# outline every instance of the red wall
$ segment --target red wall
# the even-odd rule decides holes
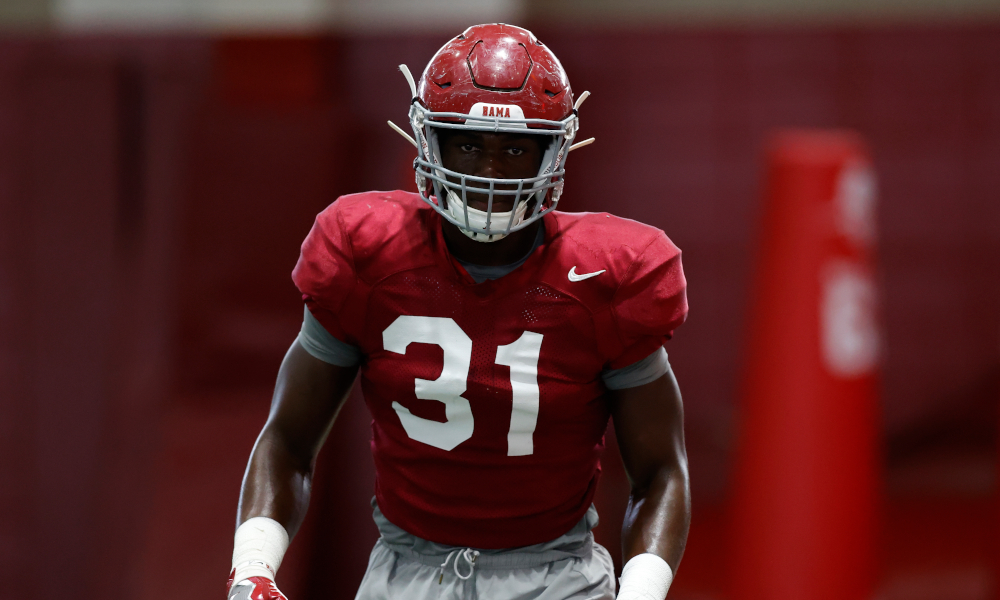
[[[0,574],[16,598],[55,598],[74,588],[80,597],[159,597],[149,578],[177,572],[174,559],[188,565],[196,589],[216,598],[226,568],[242,465],[264,416],[278,362],[297,330],[301,308],[289,274],[313,215],[342,192],[413,185],[407,167],[413,150],[384,124],[405,121],[408,90],[395,66],[404,61],[418,72],[443,40],[439,35],[392,35],[307,38],[19,38],[0,41],[0,482]],[[892,458],[947,430],[992,443],[1000,341],[1000,25],[915,28],[601,31],[538,27],[535,32],[560,55],[577,91],[594,92],[581,111],[584,135],[599,141],[573,156],[564,201],[566,210],[606,210],[661,226],[684,250],[693,312],[668,349],[685,394],[696,509],[703,507],[702,531],[719,527],[714,508],[724,498],[759,198],[762,141],[776,127],[849,127],[869,140],[880,180],[880,248],[885,320],[884,419]],[[374,534],[365,514],[371,490],[365,411],[355,400],[324,451],[312,525],[283,574],[304,599],[311,582],[332,577],[351,595]],[[621,486],[620,472],[605,485],[603,539],[613,544]],[[717,551],[693,536],[688,561],[689,580],[701,578],[694,566]]]

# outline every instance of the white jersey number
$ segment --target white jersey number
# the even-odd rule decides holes
[[[472,352],[472,341],[452,318],[411,316],[404,315],[397,318],[383,333],[383,346],[388,351],[404,355],[410,343],[425,343],[438,345],[443,351],[443,366],[441,375],[434,381],[415,378],[415,392],[418,399],[442,402],[445,406],[446,422],[440,422],[415,416],[408,409],[397,402],[392,403],[408,436],[420,442],[449,451],[470,438],[473,434],[474,422],[469,401],[461,396],[466,390]],[[533,454],[533,434],[536,426],[539,407],[539,389],[537,381],[537,368],[543,335],[526,330],[517,341],[497,348],[496,364],[510,366],[510,378],[513,394],[513,405],[508,436],[508,456],[522,456]]]
[[[543,336],[537,333],[525,331],[518,340],[510,344],[498,347],[496,364],[510,366],[510,380],[512,388],[513,404],[508,439],[508,456],[532,455],[533,451],[533,433],[536,426],[539,407],[539,389],[537,381],[537,367]]]

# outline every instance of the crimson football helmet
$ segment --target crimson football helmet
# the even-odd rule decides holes
[[[391,122],[391,126],[417,147],[418,155],[414,162],[417,185],[421,198],[473,240],[486,242],[495,241],[529,225],[556,207],[562,192],[566,158],[569,151],[592,141],[572,145],[578,129],[577,109],[587,96],[586,91],[575,104],[566,73],[555,55],[526,29],[504,24],[485,24],[471,27],[447,43],[433,56],[417,84],[405,65],[399,66],[410,85],[412,96],[409,118],[414,134],[412,139]],[[437,134],[438,129],[455,129],[502,133],[531,133],[549,138],[537,176],[524,179],[504,179],[473,176],[444,168],[441,162]],[[477,193],[487,197],[487,209],[483,211],[468,207],[467,193]],[[514,196],[513,208],[507,212],[492,211],[496,196]]]

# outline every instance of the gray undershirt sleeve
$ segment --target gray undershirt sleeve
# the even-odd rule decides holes
[[[302,327],[297,339],[302,347],[312,356],[327,363],[342,367],[350,367],[360,365],[363,359],[363,355],[360,349],[344,342],[331,335],[310,312],[308,307],[304,307],[304,315]]]
[[[607,388],[611,390],[617,390],[637,387],[654,381],[671,370],[665,349],[661,347],[645,358],[630,365],[619,369],[608,369],[602,372],[601,376]]]

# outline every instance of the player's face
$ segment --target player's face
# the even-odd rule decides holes
[[[439,135],[441,158],[445,168],[464,174],[482,177],[509,179],[523,179],[537,176],[543,156],[542,140],[537,135],[454,131],[441,131]],[[494,212],[507,212],[513,208],[514,196],[494,195]],[[470,207],[485,211],[488,203],[488,195],[469,193],[467,199]],[[517,190],[516,184],[496,188]]]

